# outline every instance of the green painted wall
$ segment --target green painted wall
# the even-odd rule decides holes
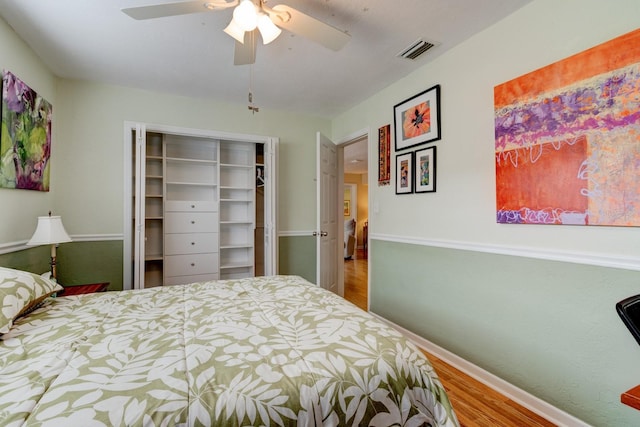
[[[110,282],[108,290],[122,290],[123,286],[122,281],[123,270],[122,261],[123,254],[122,241],[114,241],[80,242],[72,242],[59,245],[57,252],[57,269],[58,281],[62,286],[102,282]],[[23,250],[0,255],[0,266],[33,272],[40,274],[50,270],[50,246],[39,246]]]
[[[34,273],[41,274],[50,270],[50,248],[47,246],[40,246],[0,255],[0,266],[10,268],[27,271]]]
[[[123,290],[123,284],[123,241],[99,241],[97,242],[73,242],[60,245],[58,252],[58,260],[59,264],[58,275],[59,282],[64,285],[71,285],[104,282],[110,282],[108,290]]]
[[[298,275],[313,283],[316,283],[316,238],[309,236],[279,236],[279,274],[283,274]]]
[[[640,272],[570,263],[374,240],[371,245],[370,305],[372,311],[416,333],[561,409],[595,426],[640,426],[640,413],[619,403],[619,395],[640,382],[640,349],[616,313],[615,303],[628,296],[640,293]]]

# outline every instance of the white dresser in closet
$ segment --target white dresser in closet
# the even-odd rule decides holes
[[[218,170],[218,142],[214,140],[181,136],[165,135],[165,194],[164,217],[164,285],[171,285],[219,279],[219,255]]]

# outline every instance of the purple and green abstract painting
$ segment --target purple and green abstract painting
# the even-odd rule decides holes
[[[0,187],[44,191],[49,191],[49,166],[51,147],[51,133],[52,105],[44,99],[22,81],[9,71],[3,71],[2,80],[2,91],[0,147]]]

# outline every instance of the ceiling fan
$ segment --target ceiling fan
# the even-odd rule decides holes
[[[235,7],[232,20],[224,31],[236,40],[234,60],[235,65],[253,64],[255,60],[258,33],[260,33],[264,44],[268,44],[279,36],[282,28],[316,42],[335,51],[340,50],[349,40],[351,36],[342,31],[286,5],[277,5],[272,8],[267,7],[264,0],[196,0],[152,5],[121,9],[126,15],[138,20],[142,20],[210,11],[215,11]]]

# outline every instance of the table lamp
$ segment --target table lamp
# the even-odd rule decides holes
[[[71,242],[72,240],[64,229],[60,216],[51,216],[51,212],[49,212],[49,216],[42,216],[38,217],[37,227],[31,239],[27,242],[27,246],[45,245],[50,244],[51,246],[51,275],[53,279],[56,279],[56,248],[59,243]]]

